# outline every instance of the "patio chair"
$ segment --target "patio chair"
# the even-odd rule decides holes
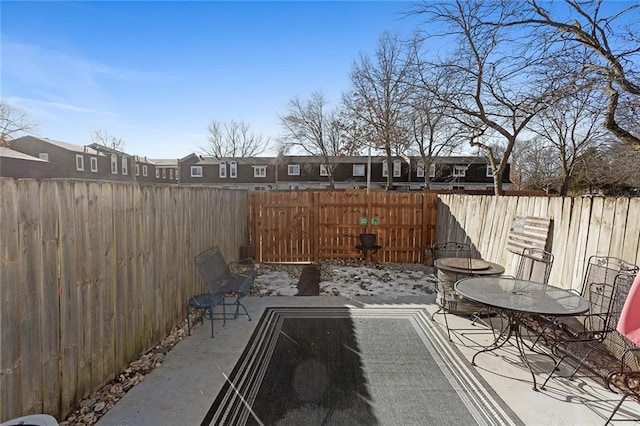
[[[626,273],[637,274],[638,270],[638,266],[627,262],[615,257],[607,256],[594,256],[589,257],[582,284],[578,291],[580,295],[588,299],[590,289],[594,283],[605,283],[608,285],[602,289],[612,291],[614,281],[617,275],[621,273]],[[552,317],[541,315],[537,315],[532,317],[527,326],[529,329],[538,333],[537,337],[532,341],[534,346],[542,337],[547,345],[553,345],[554,342],[547,340],[554,333],[548,333],[549,329],[557,328],[560,322]],[[605,296],[610,298],[610,294]]]
[[[446,242],[433,245],[432,250],[436,275],[436,291],[437,289],[436,302],[439,308],[432,314],[431,319],[435,321],[435,315],[439,313],[443,315],[446,328],[449,340],[452,341],[447,318],[447,311],[451,309],[461,298],[455,294],[454,285],[458,278],[468,277],[472,275],[471,258],[471,252],[470,245],[465,243],[451,242]],[[452,277],[438,270],[438,259],[455,258],[460,260],[457,266],[461,271],[460,277]]]
[[[609,282],[588,282],[583,295],[589,301],[590,307],[586,313],[575,317],[563,318],[558,318],[553,322],[557,330],[557,339],[551,348],[552,352],[558,359],[541,387],[543,388],[564,360],[570,360],[575,366],[569,377],[571,380],[581,368],[585,367],[597,376],[603,378],[607,387],[606,378],[608,372],[603,373],[601,363],[604,358],[603,354],[609,354],[615,351],[614,358],[620,357],[629,348],[624,339],[609,338],[610,335],[618,335],[616,329],[618,321],[635,275],[627,272],[620,272]]]
[[[257,275],[253,259],[242,259],[237,262],[227,263],[218,246],[214,246],[195,256],[195,264],[200,275],[207,287],[208,293],[199,294],[189,299],[187,306],[188,331],[190,335],[190,328],[189,307],[202,310],[202,319],[207,318],[211,320],[212,338],[214,334],[213,320],[221,318],[224,327],[228,318],[226,311],[227,305],[235,308],[233,315],[234,319],[241,315],[246,315],[249,320],[252,320],[245,306],[241,303],[241,299],[245,296],[253,285]],[[221,315],[214,314],[214,307],[221,305],[223,311]],[[233,302],[227,302],[226,297],[234,298]],[[244,312],[240,312],[241,307]]]
[[[527,247],[519,254],[520,258],[516,278],[526,280],[538,282],[545,284],[548,283],[549,278],[554,259],[553,254],[542,249],[533,247]]]

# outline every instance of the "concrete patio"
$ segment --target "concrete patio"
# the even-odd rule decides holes
[[[97,425],[199,425],[241,354],[265,308],[275,306],[297,307],[314,306],[366,306],[378,304],[391,305],[417,305],[432,313],[436,308],[434,295],[420,296],[379,297],[375,296],[348,298],[332,296],[300,297],[290,296],[248,297],[243,300],[254,321],[249,321],[244,316],[230,322],[223,328],[221,322],[216,322],[216,336],[211,339],[209,324],[197,324],[192,335],[175,346],[167,355],[163,364],[146,377],[144,381],[129,391],[121,401],[100,419]],[[531,374],[520,358],[515,347],[508,344],[496,352],[480,355],[476,360],[476,369],[526,425],[603,425],[620,397],[608,391],[601,385],[588,379],[577,378],[572,381],[560,378],[551,379],[544,391],[536,392],[532,390]],[[490,333],[470,334],[459,331],[454,333],[454,343],[469,361],[477,346],[492,341]],[[640,406],[632,400],[624,403],[611,425],[626,424],[640,418]],[[537,371],[538,382],[543,381],[551,365],[547,357],[530,355],[529,360]],[[448,315],[450,328],[467,329],[472,326],[467,318]],[[442,316],[438,314],[435,319],[442,328]]]

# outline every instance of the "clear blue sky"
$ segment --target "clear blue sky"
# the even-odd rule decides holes
[[[59,2],[1,1],[1,93],[4,100],[27,111],[31,119],[39,124],[34,134],[76,144],[89,144],[91,131],[104,130],[126,141],[125,151],[154,158],[179,158],[197,150],[206,143],[207,125],[213,118],[224,122],[233,119],[247,121],[255,133],[274,138],[280,131],[277,113],[285,114],[288,100],[296,96],[306,99],[315,91],[323,91],[328,100],[337,104],[341,93],[349,88],[349,70],[362,51],[373,55],[378,38],[384,30],[409,36],[416,27],[418,19],[404,17],[414,2],[344,2],[340,1],[308,2],[275,1],[263,2],[179,2],[157,1]]]

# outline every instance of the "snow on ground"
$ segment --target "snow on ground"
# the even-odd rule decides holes
[[[327,295],[348,297],[373,295],[378,296],[408,296],[434,294],[435,290],[435,277],[433,273],[433,269],[419,264],[403,264],[381,263],[378,267],[361,265],[356,262],[342,262],[335,261],[318,263],[321,268],[320,295]],[[297,283],[304,265],[278,264],[258,264],[258,275],[253,289],[255,295],[266,296],[293,296],[297,294]]]

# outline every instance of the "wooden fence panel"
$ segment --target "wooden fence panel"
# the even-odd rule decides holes
[[[0,178],[0,263],[0,347],[0,422],[29,413],[40,412],[63,418],[88,394],[113,378],[132,360],[164,338],[173,326],[184,320],[186,299],[204,288],[193,266],[193,256],[215,243],[223,247],[228,261],[237,260],[240,246],[247,241],[247,192],[200,188],[120,183]]]
[[[549,282],[565,288],[580,289],[586,261],[591,255],[609,255],[619,257],[628,262],[639,263],[640,226],[635,219],[640,215],[640,199],[586,197],[568,198],[526,197],[491,197],[494,204],[485,210],[479,196],[442,194],[440,198],[437,234],[438,242],[450,240],[470,242],[478,251],[478,257],[505,265],[507,274],[515,274],[518,260],[516,255],[506,250],[508,226],[514,216],[534,215],[552,220],[551,250],[555,258]],[[476,220],[469,219],[475,214],[482,219]],[[493,237],[494,242],[487,244],[486,240]],[[491,215],[500,220],[490,220]]]
[[[359,242],[359,234],[364,233],[376,233],[378,245],[383,247],[376,256],[377,260],[385,262],[422,262],[423,246],[432,244],[435,238],[436,205],[437,196],[433,194],[355,190],[351,191],[289,192],[256,192],[251,195],[251,207],[252,239],[256,248],[257,260],[263,262],[310,262],[319,259],[356,258],[360,256],[355,247]]]
[[[372,232],[371,225],[369,221],[364,225],[360,224],[360,218],[368,218],[367,211],[367,200],[365,191],[328,191],[316,193],[314,197],[315,204],[313,209],[317,224],[316,231],[316,250],[314,259],[353,258],[356,254],[354,247],[359,243],[359,234]]]

